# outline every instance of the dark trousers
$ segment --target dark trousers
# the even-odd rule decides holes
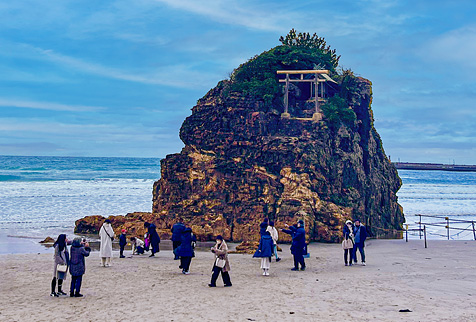
[[[352,264],[353,256],[353,249],[344,249],[344,260],[345,264],[349,263]]]
[[[82,275],[78,276],[72,276],[71,286],[70,289],[70,293],[73,294],[79,294],[80,292],[81,285],[82,281]]]
[[[178,260],[179,258],[179,256],[175,255],[176,251],[177,248],[181,245],[181,241],[173,241],[173,248],[174,256],[175,254],[174,260]]]
[[[120,245],[120,255],[121,257],[124,256],[123,254],[125,246],[126,245]]]
[[[53,277],[51,284],[51,293],[54,293],[55,292],[56,284],[56,279],[57,281],[56,277]],[[62,291],[62,287],[63,279],[58,279],[58,292],[61,292]]]
[[[299,269],[299,264],[301,265],[301,269],[306,267],[303,255],[301,254],[293,254],[294,262],[294,267],[298,269]]]
[[[159,243],[157,242],[152,244],[151,245],[151,252],[153,256],[156,252],[159,252]]]
[[[190,266],[192,258],[193,257],[187,257],[181,256],[180,259],[181,265],[180,265],[184,271],[189,271]]]
[[[355,263],[357,263],[357,249],[358,249],[361,255],[361,258],[362,262],[365,262],[365,258],[364,245],[363,243],[355,243],[353,249],[353,258]]]
[[[216,281],[220,273],[222,274],[222,277],[224,285],[232,286],[230,285],[232,285],[229,274],[228,272],[224,272],[222,268],[215,266],[214,265],[210,284],[214,286],[216,286]]]
[[[137,246],[136,250],[137,254],[144,254],[144,248],[140,246]]]

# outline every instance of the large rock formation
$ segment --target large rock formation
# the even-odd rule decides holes
[[[386,157],[381,140],[373,125],[371,106],[372,95],[371,82],[347,72],[335,73],[338,60],[334,53],[312,47],[287,45],[279,46],[252,59],[235,70],[231,78],[221,82],[200,99],[181,127],[180,136],[185,145],[180,153],[169,155],[161,161],[161,178],[154,184],[152,216],[147,216],[165,235],[180,217],[202,241],[220,234],[230,241],[258,240],[259,224],[265,216],[276,221],[279,228],[300,218],[305,219],[308,240],[339,241],[344,220],[359,218],[372,233],[387,229],[400,229],[404,219],[396,194],[402,184],[395,168]],[[281,69],[316,69],[316,65],[330,70],[330,75],[337,83],[326,103],[320,107],[322,119],[311,119],[314,103],[309,101],[309,87],[294,85],[290,88],[290,118],[283,118],[283,93],[275,71]]]
[[[401,185],[397,172],[384,153],[381,140],[373,125],[371,106],[372,94],[370,81],[348,74],[352,81],[352,90],[346,92],[345,102],[357,117],[351,122],[337,122],[324,112],[323,120],[316,122],[309,119],[282,118],[283,106],[276,100],[267,105],[263,100],[234,90],[233,80],[222,81],[202,98],[192,110],[192,115],[185,120],[180,131],[180,136],[185,145],[180,153],[169,155],[161,161],[161,179],[154,184],[153,209],[158,227],[164,228],[169,227],[180,217],[203,239],[208,239],[219,233],[227,239],[237,241],[258,239],[258,224],[265,216],[277,221],[279,228],[285,223],[294,223],[297,217],[305,219],[309,240],[336,241],[340,238],[342,225],[346,219],[359,218],[371,231],[378,229],[400,229],[404,219],[396,194]],[[295,102],[295,109],[304,108],[307,102]],[[335,74],[341,85],[346,78]]]

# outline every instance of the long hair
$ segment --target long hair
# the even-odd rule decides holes
[[[59,250],[60,252],[64,250],[66,246],[66,234],[60,234],[55,242],[53,246],[59,245]]]

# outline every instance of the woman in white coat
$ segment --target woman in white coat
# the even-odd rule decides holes
[[[112,255],[112,242],[115,236],[111,225],[111,221],[107,218],[99,230],[100,242],[100,251],[101,263],[103,267],[110,266],[110,263]]]

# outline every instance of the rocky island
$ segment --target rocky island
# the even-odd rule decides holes
[[[339,58],[320,36],[292,31],[280,40],[282,44],[251,59],[234,70],[229,79],[222,81],[199,100],[183,123],[179,134],[185,146],[180,153],[172,154],[161,160],[161,177],[153,186],[153,207],[151,213],[135,213],[112,218],[115,229],[125,228],[138,234],[143,233],[143,221],[155,222],[162,237],[169,238],[171,226],[179,219],[191,227],[200,240],[210,240],[219,233],[231,241],[250,241],[259,239],[259,224],[265,216],[275,221],[278,228],[304,218],[309,241],[337,242],[341,237],[342,226],[347,219],[359,218],[373,234],[383,230],[400,230],[405,217],[395,195],[402,184],[397,171],[384,152],[381,139],[374,127],[372,109],[372,86],[369,80],[356,76],[349,70],[337,70]],[[103,220],[98,217],[88,217],[77,221],[76,232],[93,232]]]

